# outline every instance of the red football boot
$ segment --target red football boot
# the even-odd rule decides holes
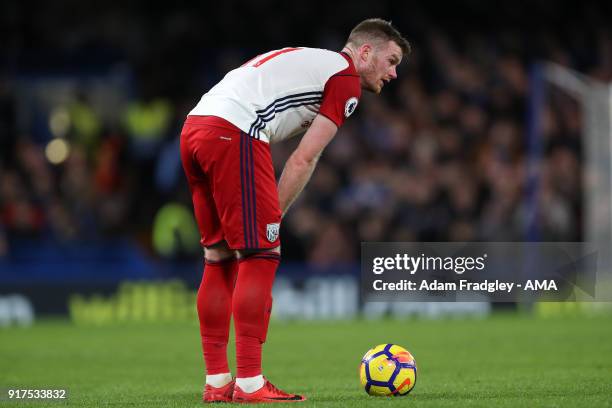
[[[246,403],[275,403],[298,402],[307,400],[304,396],[287,393],[277,388],[264,377],[265,382],[262,388],[252,393],[247,393],[240,389],[238,385],[234,386],[233,402]]]
[[[204,402],[212,403],[213,402],[232,402],[232,397],[234,393],[235,385],[235,379],[230,382],[222,387],[214,387],[208,384],[205,385],[204,393],[202,398]]]

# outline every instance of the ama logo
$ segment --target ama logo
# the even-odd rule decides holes
[[[357,106],[359,101],[356,97],[351,97],[346,101],[344,112],[345,118],[348,118],[355,110]]]

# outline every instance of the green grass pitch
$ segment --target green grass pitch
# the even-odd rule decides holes
[[[264,354],[264,370],[269,379],[281,388],[305,394],[309,400],[299,406],[326,407],[380,407],[387,406],[432,407],[612,407],[612,318],[559,318],[541,319],[524,316],[503,315],[481,320],[395,321],[310,322],[272,323]],[[200,395],[204,380],[197,324],[130,324],[99,327],[78,327],[66,322],[45,321],[30,328],[0,328],[0,387],[37,388],[68,388],[68,399],[63,402],[19,402],[0,400],[0,406],[33,407],[87,406],[128,407],[201,407]],[[370,398],[359,386],[357,367],[361,357],[371,346],[387,342],[398,343],[415,354],[419,370],[416,387],[406,398]],[[230,359],[234,355],[231,342]]]

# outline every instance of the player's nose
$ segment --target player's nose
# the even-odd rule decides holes
[[[392,66],[389,71],[389,75],[390,79],[396,79],[397,77],[396,67],[394,66]]]

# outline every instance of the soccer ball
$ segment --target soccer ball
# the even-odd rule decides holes
[[[413,389],[416,382],[417,370],[416,362],[410,352],[400,346],[392,344],[381,344],[369,350],[362,359],[359,370],[361,384],[364,389],[369,395],[378,396],[402,396],[406,395]]]

